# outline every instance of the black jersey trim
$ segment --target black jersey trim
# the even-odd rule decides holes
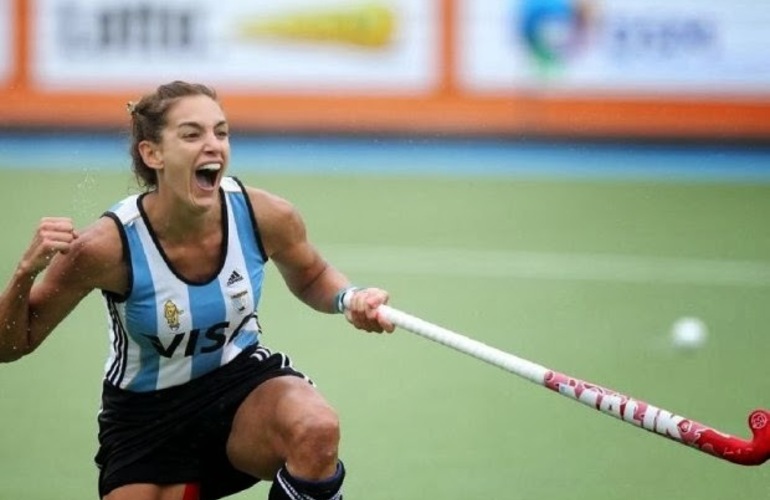
[[[120,319],[115,302],[108,297],[107,300],[107,305],[113,332],[114,332],[112,347],[114,354],[113,362],[106,372],[105,377],[111,384],[119,387],[124,379],[127,363],[127,358],[128,335]]]
[[[248,208],[249,215],[252,225],[256,243],[265,264],[269,259],[264,247],[256,217],[255,211],[253,207],[245,186],[236,176],[231,178],[237,183],[241,190]]]
[[[103,291],[103,294],[107,297],[111,298],[117,302],[123,302],[128,299],[133,289],[134,279],[134,275],[131,257],[130,247],[124,225],[117,215],[113,212],[107,211],[101,215],[114,221],[118,230],[122,246],[122,258],[123,262],[126,266],[128,283],[127,289],[124,295],[109,291]]]

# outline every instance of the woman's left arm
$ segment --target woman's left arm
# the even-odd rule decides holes
[[[249,196],[255,211],[263,245],[268,256],[272,259],[292,293],[309,306],[319,311],[329,313],[339,312],[340,293],[353,286],[347,277],[324,259],[318,251],[308,240],[305,224],[296,208],[286,200],[261,190],[248,188]],[[350,306],[345,312],[347,319],[358,328],[369,331],[393,331],[393,325],[384,318],[380,318],[377,312],[379,305],[387,303],[389,297],[387,292],[378,288],[362,288],[352,291]]]

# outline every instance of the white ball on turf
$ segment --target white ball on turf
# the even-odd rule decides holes
[[[708,333],[706,325],[701,319],[694,317],[683,317],[676,320],[671,329],[671,340],[675,348],[683,350],[694,350],[703,347],[707,339]]]

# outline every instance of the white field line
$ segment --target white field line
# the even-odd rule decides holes
[[[326,245],[319,248],[340,269],[349,273],[364,273],[498,278],[517,278],[550,280],[727,286],[770,287],[770,262],[721,260],[610,254],[582,254],[479,250],[458,248],[392,247],[357,245]]]

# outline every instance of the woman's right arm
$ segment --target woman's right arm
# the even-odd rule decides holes
[[[115,289],[116,268],[119,268],[120,242],[114,223],[101,219],[80,234],[75,230],[71,218],[49,217],[41,220],[30,245],[19,262],[14,273],[0,297],[0,362],[12,362],[34,351],[66,316],[96,287]]]

